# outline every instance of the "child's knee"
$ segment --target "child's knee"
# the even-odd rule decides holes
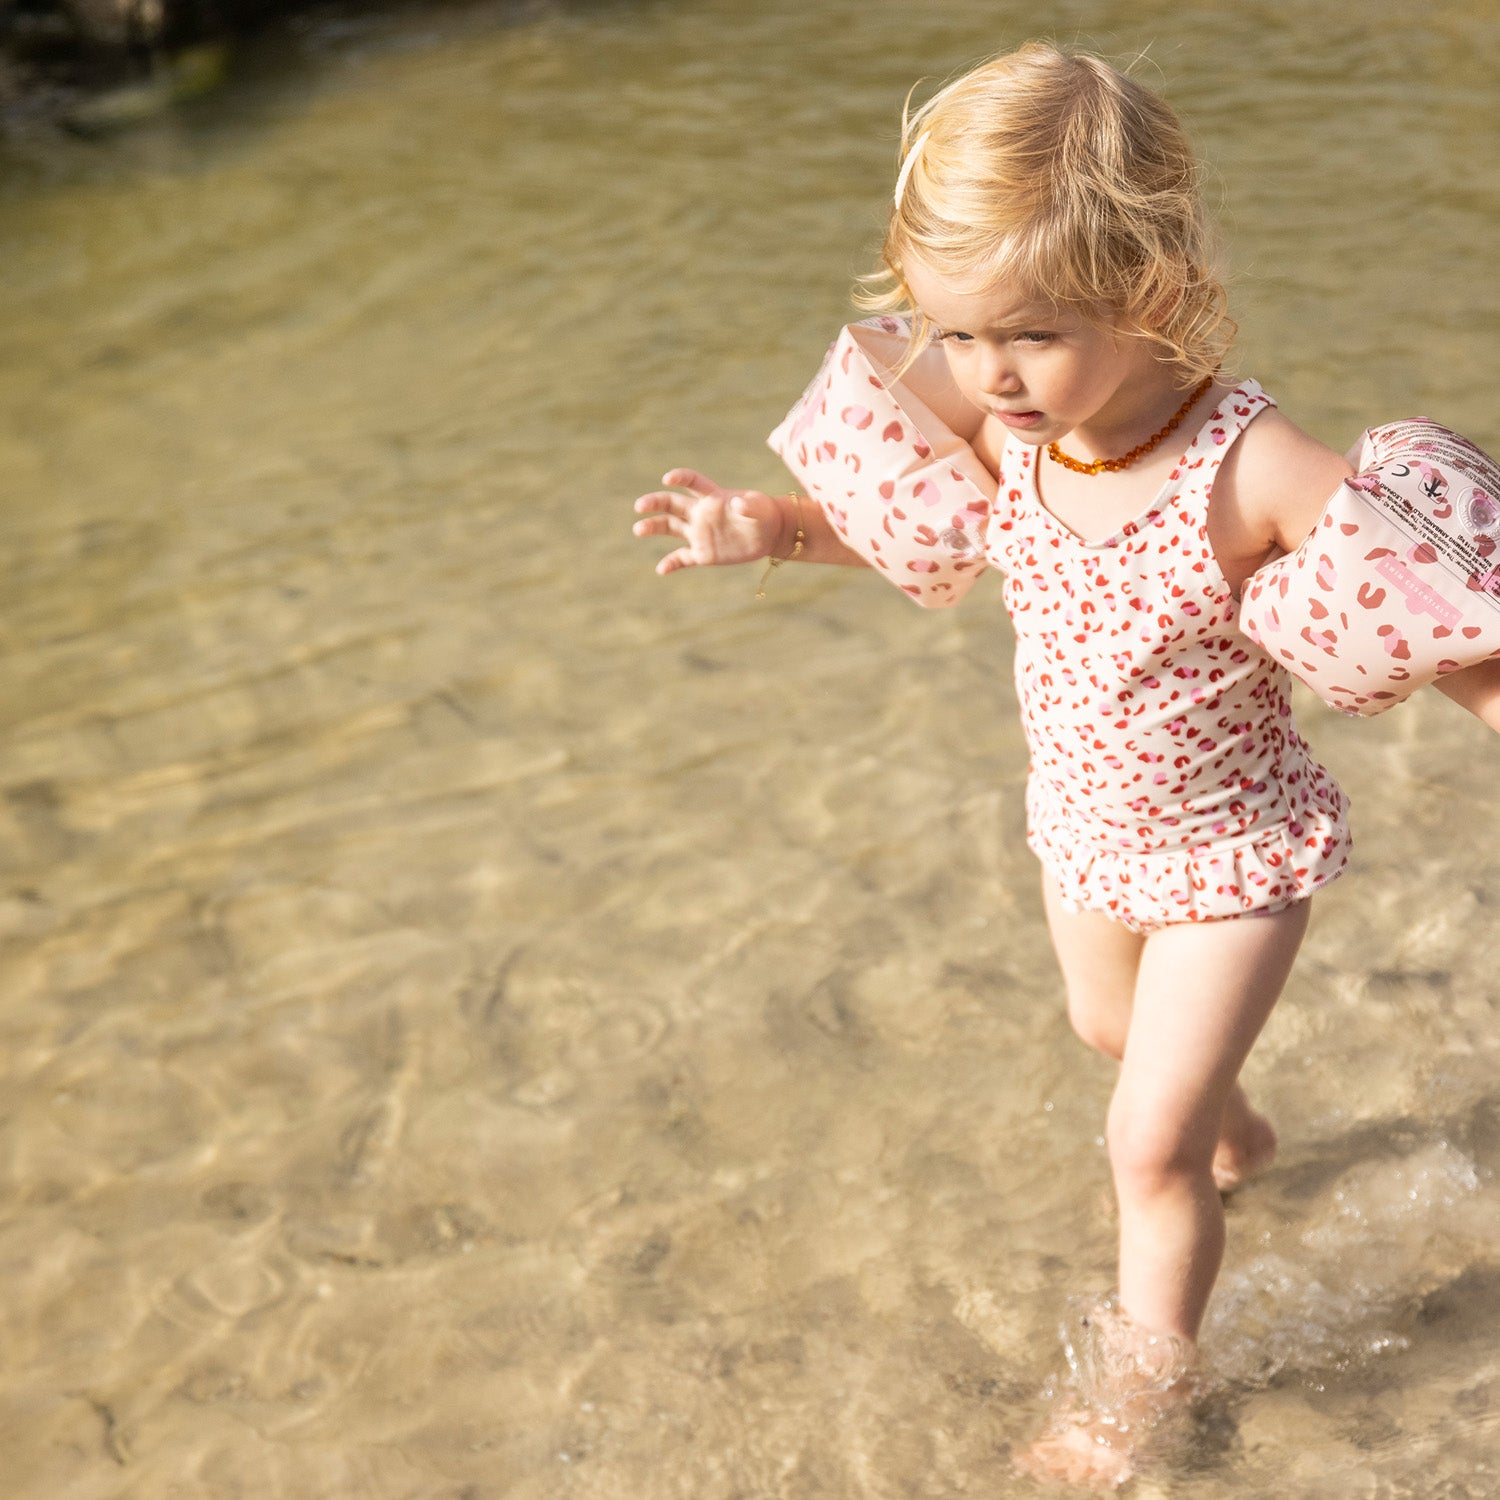
[[[1210,1173],[1217,1134],[1165,1111],[1142,1104],[1117,1089],[1110,1105],[1106,1126],[1106,1141],[1112,1172],[1118,1184],[1132,1185],[1147,1192]]]
[[[1075,1033],[1086,1045],[1118,1061],[1123,1055],[1129,1017],[1129,1001],[1122,1000],[1112,1003],[1093,993],[1081,994],[1069,988],[1067,1003],[1068,1019]]]

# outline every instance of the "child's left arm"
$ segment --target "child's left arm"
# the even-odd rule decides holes
[[[1500,659],[1492,658],[1453,672],[1436,680],[1432,685],[1473,714],[1493,730],[1500,732]]]
[[[1273,408],[1252,421],[1226,458],[1215,486],[1215,510],[1220,508],[1221,490],[1224,502],[1221,515],[1210,514],[1210,534],[1229,581],[1237,594],[1246,578],[1276,557],[1295,550],[1316,525],[1338,485],[1354,472],[1347,459],[1310,437]],[[1440,677],[1432,685],[1500,733],[1500,659],[1490,659]]]
[[[1314,528],[1339,484],[1355,472],[1347,459],[1301,430],[1274,408],[1262,412],[1250,423],[1226,455],[1216,478],[1209,515],[1210,539],[1227,581],[1237,595],[1248,576],[1280,555],[1293,551]]]

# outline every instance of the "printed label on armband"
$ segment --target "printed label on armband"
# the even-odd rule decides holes
[[[1462,620],[1462,612],[1420,579],[1411,569],[1394,557],[1382,557],[1376,563],[1376,571],[1396,589],[1406,596],[1408,608],[1412,614],[1429,614],[1440,624],[1452,629]]]
[[[1376,473],[1357,476],[1352,483],[1389,522],[1408,537],[1412,545],[1400,556],[1379,558],[1376,570],[1405,596],[1413,614],[1428,614],[1451,629],[1463,613],[1421,576],[1436,565],[1467,592],[1476,593],[1500,609],[1500,502],[1489,490],[1470,481],[1460,468],[1446,472],[1425,463],[1385,462]],[[1433,509],[1430,513],[1391,487],[1387,478],[1414,485]],[[1423,440],[1435,458],[1450,459],[1466,455],[1433,437]]]

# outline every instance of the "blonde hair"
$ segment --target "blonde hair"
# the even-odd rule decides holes
[[[882,250],[883,269],[862,278],[854,301],[870,311],[914,311],[910,362],[926,342],[931,327],[912,299],[902,268],[911,257],[960,290],[980,292],[1006,281],[1024,296],[1046,301],[1151,341],[1184,387],[1219,369],[1236,332],[1218,268],[1217,240],[1202,206],[1199,164],[1177,116],[1164,100],[1101,59],[1035,42],[981,65],[947,86],[916,111],[903,110],[900,182]]]

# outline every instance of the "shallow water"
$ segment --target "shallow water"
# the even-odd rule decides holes
[[[111,143],[79,144],[18,120],[0,150],[5,706],[0,748],[4,1326],[0,1414],[8,1496],[739,1497],[1026,1495],[1006,1452],[1040,1423],[1070,1298],[1108,1289],[1114,1245],[1101,1125],[1110,1074],[1067,1030],[1021,829],[1024,767],[998,588],[930,616],[853,570],[781,570],[765,606],[738,573],[655,579],[626,507],[671,462],[769,486],[779,476],[760,440],[804,383],[870,257],[904,88],[1031,34],[1034,7],[713,1],[413,8],[367,19],[329,10],[249,51],[225,92]],[[1500,895],[1492,740],[1432,694],[1373,724],[1305,705],[1302,725],[1354,796],[1358,871],[1324,895],[1303,960],[1247,1072],[1283,1132],[1279,1169],[1232,1206],[1229,1257],[1205,1339],[1218,1394],[1193,1450],[1136,1487],[1141,1495],[1456,1497],[1500,1494],[1500,1071],[1492,934]],[[1495,447],[1498,21],[1455,4],[1368,6],[1333,24],[1311,7],[1076,3],[1052,10],[1054,34],[1150,58],[1221,177],[1244,331],[1242,360],[1310,430],[1343,445],[1370,421],[1425,410]]]

